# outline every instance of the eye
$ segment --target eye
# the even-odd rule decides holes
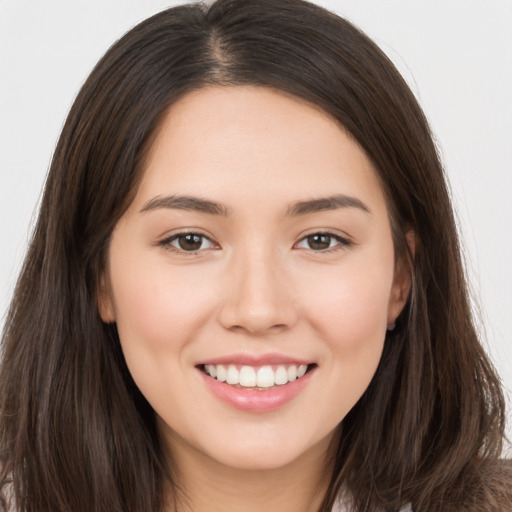
[[[298,242],[295,247],[301,249],[308,249],[319,252],[326,251],[337,248],[339,246],[343,246],[345,247],[351,245],[350,241],[340,236],[329,233],[314,233],[305,237]]]
[[[180,252],[196,252],[202,250],[216,248],[216,244],[206,236],[199,233],[188,232],[186,233],[179,233],[159,242],[161,246],[167,247]]]

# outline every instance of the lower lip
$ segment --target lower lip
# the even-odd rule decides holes
[[[222,382],[220,382],[204,373],[201,369],[198,369],[205,383],[213,394],[226,403],[235,408],[244,411],[256,413],[262,413],[274,411],[282,407],[295,398],[307,385],[311,379],[314,369],[307,372],[304,376],[299,378],[292,382],[266,389],[258,390],[247,388],[238,388]]]

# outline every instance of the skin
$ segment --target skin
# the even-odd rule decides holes
[[[136,197],[114,230],[99,303],[103,321],[116,322],[124,354],[133,378],[157,414],[159,426],[178,471],[191,510],[286,510],[305,511],[317,508],[327,484],[326,455],[338,425],[364,392],[373,376],[381,356],[387,326],[392,325],[405,304],[411,283],[408,274],[397,270],[386,201],[371,163],[357,143],[326,114],[298,99],[263,87],[208,87],[186,95],[169,109],[156,138]],[[259,413],[238,410],[215,396],[206,386],[197,361],[234,354],[277,354],[310,361],[316,365],[306,386],[290,401],[275,411]],[[147,207],[156,198],[181,195],[192,196],[221,204],[224,215],[164,206]],[[297,202],[328,197],[338,193],[356,199],[365,207],[347,206],[293,215],[289,211]],[[189,232],[204,236],[200,250],[186,252],[173,235]],[[327,251],[312,247],[308,234],[332,233]]]

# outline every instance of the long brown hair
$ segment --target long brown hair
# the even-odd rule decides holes
[[[380,365],[366,393],[343,420],[332,452],[334,472],[320,512],[329,512],[342,485],[351,493],[357,511],[393,511],[410,502],[417,511],[505,510],[512,506],[506,463],[499,462],[504,430],[504,401],[497,376],[480,345],[471,318],[455,223],[442,169],[425,117],[399,73],[374,43],[346,20],[301,0],[218,0],[209,7],[194,5],[171,8],[139,24],[116,43],[98,63],[78,95],[65,124],[53,158],[35,230],[13,298],[3,334],[3,358],[0,374],[0,495],[13,498],[18,512],[162,512],[164,485],[180,492],[171,467],[165,462],[153,411],[136,387],[124,362],[115,325],[103,324],[97,310],[97,288],[112,230],[134,196],[154,134],[167,108],[187,92],[211,84],[230,86],[249,84],[277,89],[307,100],[333,117],[355,138],[373,162],[388,201],[398,261],[409,266],[413,279],[412,295],[394,330],[388,333]],[[411,229],[417,234],[415,256],[410,255],[404,232]]]

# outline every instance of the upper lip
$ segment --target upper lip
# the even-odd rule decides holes
[[[287,355],[274,353],[270,354],[254,355],[243,353],[245,354],[234,354],[216,357],[202,360],[197,363],[197,366],[206,365],[233,365],[252,366],[256,367],[260,366],[275,365],[308,365],[313,363],[310,361]]]

